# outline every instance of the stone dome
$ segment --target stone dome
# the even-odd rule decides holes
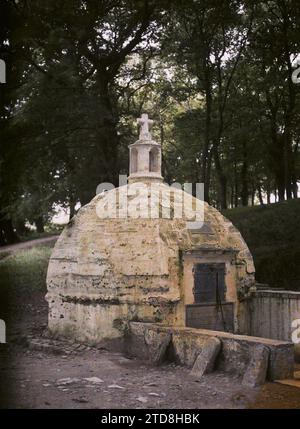
[[[200,201],[181,190],[172,188],[163,183],[143,183],[137,182],[98,195],[87,205],[82,207],[64,230],[57,242],[50,259],[47,278],[49,310],[49,327],[51,331],[93,342],[120,337],[129,320],[155,321],[178,326],[185,326],[185,305],[189,303],[192,293],[192,278],[189,272],[189,260],[208,261],[223,261],[226,265],[226,299],[232,302],[237,302],[237,290],[253,285],[254,279],[254,268],[251,255],[243,239],[237,229],[215,209],[206,203],[201,202],[204,215],[204,221],[199,228],[188,229],[188,224],[196,216],[193,208]],[[175,218],[177,203],[185,199],[190,203],[181,218]],[[158,218],[148,218],[151,207],[154,214],[158,212]],[[120,201],[127,207],[127,213],[125,218]],[[155,203],[149,203],[150,195],[155,195]],[[119,215],[124,217],[116,218],[115,208],[120,209]],[[237,308],[235,312],[236,324],[238,323]],[[136,207],[140,208],[137,219]],[[112,206],[116,200],[117,207]]]

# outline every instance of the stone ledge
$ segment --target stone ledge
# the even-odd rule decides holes
[[[221,341],[221,349],[216,362],[216,369],[221,371],[233,373],[243,377],[251,361],[255,348],[259,345],[263,345],[269,349],[269,356],[267,374],[267,380],[277,380],[293,377],[294,360],[293,345],[292,343],[269,339],[265,338],[253,337],[222,332],[183,327],[169,327],[158,324],[138,322],[130,322],[128,331],[125,342],[126,346],[126,352],[131,355],[144,359],[149,360],[151,353],[149,346],[145,340],[150,335],[153,337],[168,333],[173,337],[168,352],[168,358],[182,365],[192,368],[198,355],[201,353],[208,340],[215,337]]]
[[[267,290],[257,290],[253,293],[253,297],[258,298],[262,298],[267,297],[265,298],[276,297],[274,296],[279,297],[283,299],[294,299],[299,300],[300,298],[300,292],[298,291],[284,290],[265,289]]]

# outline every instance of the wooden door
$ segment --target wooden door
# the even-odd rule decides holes
[[[194,299],[194,303],[225,302],[225,263],[199,264],[194,264],[194,285],[193,289]]]

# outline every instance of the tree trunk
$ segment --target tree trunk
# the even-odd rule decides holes
[[[69,209],[69,221],[74,217],[75,213],[75,204],[72,202],[70,202]]]
[[[292,193],[291,172],[291,155],[290,151],[291,141],[290,133],[287,129],[284,135],[284,176],[286,195],[286,199],[288,200],[292,198]]]
[[[69,221],[73,218],[76,213],[75,208],[76,202],[77,202],[73,193],[72,192],[69,198]]]
[[[230,203],[230,208],[233,208],[234,206],[235,195],[234,194],[234,187],[232,184],[231,188]]]
[[[296,180],[294,180],[293,183],[293,198],[298,198],[298,185]]]
[[[235,191],[234,196],[234,207],[238,207],[238,180],[237,167],[237,163],[235,159],[234,164],[234,187]]]
[[[201,170],[202,168],[201,175],[201,180],[204,185],[204,200],[209,203],[210,174],[210,165],[211,161],[210,148],[210,140],[211,118],[212,101],[211,86],[211,82],[210,75],[208,67],[205,72],[206,88],[205,90],[206,114],[204,137],[204,145],[202,155]]]
[[[13,227],[12,220],[10,219],[4,219],[0,220],[0,244],[3,245],[13,244],[17,242],[19,242],[19,238],[16,233]]]
[[[19,221],[15,222],[16,231],[18,235],[22,235],[26,234],[27,230],[25,223],[25,220],[17,220]]]
[[[284,182],[279,179],[278,181],[277,179],[278,196],[278,201],[284,201],[285,199],[285,187]]]
[[[38,234],[39,233],[43,233],[44,231],[44,221],[42,217],[43,216],[41,216],[37,218],[34,222],[37,229]]]
[[[255,204],[255,194],[256,190],[253,184],[252,185],[251,200],[251,205],[254,206]]]
[[[258,185],[257,190],[258,188],[258,194],[259,200],[261,205],[264,205],[262,193],[261,185]]]
[[[218,152],[216,148],[214,150],[214,160],[218,179],[219,185],[218,187],[219,201],[221,209],[227,209],[227,179],[223,171],[220,161]]]
[[[241,177],[242,187],[241,194],[242,206],[248,206],[249,191],[248,184],[248,167],[247,156],[246,145],[243,141],[243,161],[241,173]]]
[[[270,184],[268,183],[267,182],[267,187],[266,191],[267,195],[267,204],[270,204],[271,202],[270,196],[271,196]]]

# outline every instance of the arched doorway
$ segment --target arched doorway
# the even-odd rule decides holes
[[[151,149],[149,153],[149,171],[152,172],[159,172],[159,152],[158,148],[155,147]]]
[[[130,165],[131,169],[130,173],[136,173],[138,170],[138,152],[136,148],[132,148],[130,153],[131,157],[131,161]]]

